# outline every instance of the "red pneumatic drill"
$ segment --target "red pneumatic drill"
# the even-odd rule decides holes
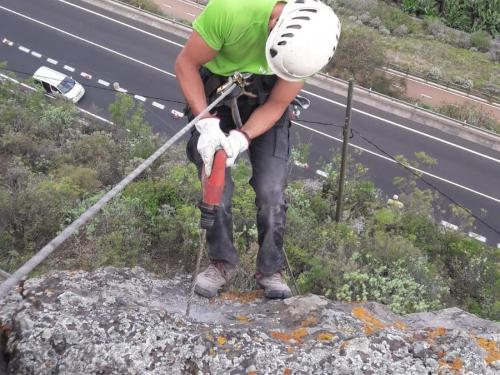
[[[210,176],[205,176],[205,168],[202,167],[202,176],[201,180],[202,186],[202,200],[199,205],[201,213],[200,226],[204,229],[208,229],[212,227],[214,223],[217,210],[220,205],[221,200],[224,189],[227,154],[224,150],[218,150],[215,154]]]

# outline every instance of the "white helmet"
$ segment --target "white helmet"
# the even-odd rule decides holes
[[[340,34],[341,25],[339,19],[331,8],[318,0],[290,0],[284,7],[276,25],[272,30],[266,42],[266,56],[268,64],[273,73],[288,81],[298,81],[313,75],[321,70],[332,58],[336,49]]]

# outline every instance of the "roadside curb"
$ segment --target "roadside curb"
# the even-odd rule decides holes
[[[500,135],[470,125],[434,112],[426,110],[394,98],[383,95],[358,86],[354,88],[356,101],[375,108],[389,112],[394,115],[417,122],[421,124],[484,146],[500,152]],[[131,19],[144,23],[151,27],[171,33],[187,40],[192,31],[190,27],[166,18],[114,0],[81,0],[84,2]],[[347,82],[324,74],[319,74],[308,80],[309,84],[321,88],[338,95],[347,97]]]

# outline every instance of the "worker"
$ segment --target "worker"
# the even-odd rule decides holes
[[[269,299],[283,299],[292,295],[282,275],[284,264],[283,241],[287,206],[284,195],[290,151],[289,134],[289,105],[303,87],[306,79],[321,70],[333,58],[340,32],[340,22],[331,8],[317,0],[291,0],[287,2],[274,0],[211,0],[193,23],[193,32],[177,57],[175,66],[178,82],[189,106],[188,119],[195,118],[216,96],[216,89],[236,72],[253,74],[244,89],[254,94],[240,97],[237,104],[243,127],[237,128],[231,108],[222,105],[198,121],[187,145],[187,157],[195,163],[201,176],[201,169],[210,174],[215,151],[223,148],[228,156],[227,167],[231,167],[240,153],[248,150],[252,171],[250,183],[256,194],[258,240],[259,246],[255,279]],[[238,257],[233,241],[231,203],[234,185],[227,168],[223,197],[212,228],[207,231],[207,245],[211,264],[196,277],[195,292],[208,298],[215,296],[220,289],[229,283],[235,274]]]

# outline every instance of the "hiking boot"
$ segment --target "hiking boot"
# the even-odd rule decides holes
[[[207,298],[211,298],[217,295],[218,291],[232,279],[236,272],[236,267],[232,266],[226,262],[222,261],[213,261],[207,268],[196,277],[195,292],[199,295]]]
[[[266,298],[273,299],[284,299],[288,298],[292,296],[291,290],[285,282],[281,273],[279,272],[269,276],[264,276],[256,273],[256,278],[257,282],[264,290],[264,294]]]

